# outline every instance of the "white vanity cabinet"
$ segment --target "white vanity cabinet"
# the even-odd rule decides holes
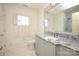
[[[79,52],[72,49],[65,46],[59,45],[57,45],[57,56],[79,56]]]
[[[54,56],[55,54],[55,45],[39,37],[36,37],[35,50],[37,55],[42,56]]]
[[[45,56],[55,56],[55,50],[56,46],[52,43],[47,41],[44,41],[45,46],[44,50],[45,48]]]
[[[54,44],[54,42],[52,42],[45,40],[45,39],[38,36],[36,37],[35,50],[37,55],[42,56],[79,56],[79,51],[77,51],[67,46],[65,46],[62,44]]]
[[[35,51],[38,56],[41,55],[39,56],[43,55],[44,51],[43,52],[44,48],[44,47],[40,38],[36,37],[35,47]]]

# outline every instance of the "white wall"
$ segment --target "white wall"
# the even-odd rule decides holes
[[[53,26],[54,24],[53,28],[54,26],[53,31],[56,32],[63,32],[64,30],[64,19],[65,15],[64,17],[64,12],[60,12],[60,13],[54,15],[53,18],[54,16],[53,21]]]
[[[79,31],[79,12],[75,12],[77,13],[72,13],[72,32],[74,32],[78,33]]]
[[[46,30],[44,31],[55,32],[63,32],[64,30],[64,12],[59,12],[61,13],[51,14],[46,14],[48,15],[44,17],[48,19],[48,27],[44,29]]]
[[[44,33],[44,9],[42,8],[38,10],[38,15],[37,13],[38,17],[37,15],[38,19],[37,24],[38,22],[37,26],[38,25],[37,29],[38,31],[37,30],[38,34]]]
[[[37,16],[37,13],[36,10],[31,9],[16,4],[8,4],[5,6],[5,9],[6,9],[6,27],[7,27],[7,34],[11,36],[11,35],[15,37],[15,36],[19,36],[19,34],[18,33],[19,33],[18,31],[21,27],[17,25],[17,17],[18,15],[29,16],[30,17],[30,26],[26,29],[26,26],[22,27],[22,31],[20,33],[22,34],[22,33],[24,34],[25,33],[26,34],[26,31],[28,32],[30,31],[31,35],[34,34],[37,32],[36,27],[38,26],[36,24],[37,24],[37,17],[36,16]],[[23,33],[23,29],[25,32]],[[29,36],[30,34],[28,33]],[[28,30],[27,30],[28,29]],[[26,30],[26,31],[25,30]],[[18,32],[18,33],[17,33]]]
[[[54,18],[53,20],[53,15],[49,13],[45,13],[45,19],[43,20],[46,20],[47,18],[48,22],[48,27],[45,27],[45,33],[47,31],[52,32],[54,27],[54,23],[53,25],[54,21],[53,23]]]
[[[6,50],[5,41],[6,43],[5,36],[5,17],[4,13],[3,6],[4,5],[0,4],[0,55],[4,55],[4,54]]]
[[[6,50],[7,50],[5,54],[6,55],[20,55],[21,53],[21,55],[26,52],[22,52],[26,50],[25,47],[25,46],[27,43],[28,42],[36,39],[33,38],[35,38],[35,34],[39,33],[43,33],[44,31],[44,26],[42,25],[43,23],[42,24],[43,18],[43,9],[37,10],[39,9],[34,9],[27,7],[21,6],[23,5],[15,4],[4,4],[5,16],[6,31],[6,48],[7,46]],[[29,16],[30,18],[30,26],[29,27],[23,26],[22,27],[17,25],[17,17],[18,15]]]

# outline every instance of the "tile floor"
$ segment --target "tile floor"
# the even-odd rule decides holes
[[[36,56],[34,48],[34,42],[28,42],[24,43],[25,44],[24,45],[20,45],[23,44],[21,41],[19,44],[17,41],[17,45],[15,42],[12,46],[12,48],[10,45],[10,47],[6,53],[5,56]]]

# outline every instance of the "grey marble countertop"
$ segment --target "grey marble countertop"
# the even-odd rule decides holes
[[[79,51],[79,44],[78,46],[79,42],[79,41],[73,40],[67,40],[69,39],[65,40],[67,39],[63,40],[63,38],[55,38],[55,37],[42,34],[38,34],[35,36],[37,36],[43,39],[44,40],[45,40],[56,45],[59,44],[57,45],[62,45],[71,49],[76,50],[74,51]]]

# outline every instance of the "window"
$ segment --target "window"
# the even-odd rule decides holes
[[[44,20],[44,23],[45,27],[48,27],[48,20],[46,20],[48,19]]]
[[[27,16],[18,16],[18,23],[16,24],[20,25],[24,25],[29,26],[29,17]]]

